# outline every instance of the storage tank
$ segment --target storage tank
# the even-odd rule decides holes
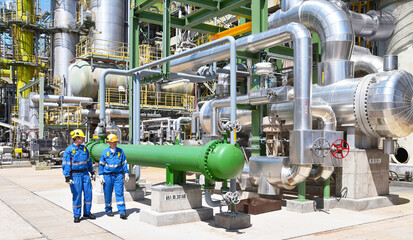
[[[70,88],[73,96],[84,97],[89,97],[97,100],[99,85],[99,78],[101,74],[105,69],[101,68],[94,68],[92,73],[91,65],[87,62],[82,60],[78,60],[72,65],[70,69]],[[106,88],[117,88],[122,85],[125,89],[128,88],[128,78],[124,76],[114,75],[106,75]]]
[[[122,45],[125,41],[124,37],[125,31],[124,27],[125,17],[125,0],[112,1],[114,0],[91,0],[89,5],[91,9],[95,16],[95,26],[94,39],[101,39],[107,41],[103,41],[95,40],[94,45],[97,50],[95,52],[104,54],[108,54],[112,55],[115,53],[112,51],[122,51]]]
[[[64,85],[65,90],[63,91],[64,95],[71,96],[68,79],[68,69],[71,60],[75,58],[76,54],[76,45],[79,41],[79,37],[78,33],[70,32],[67,30],[71,29],[75,29],[76,13],[76,0],[65,0],[61,1],[54,1],[54,26],[61,30],[53,35],[54,39],[53,41],[54,51],[53,65],[54,67],[54,77],[60,77]]]

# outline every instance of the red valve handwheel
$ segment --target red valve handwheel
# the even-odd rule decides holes
[[[331,148],[331,153],[333,156],[334,157],[338,159],[342,159],[346,157],[349,153],[350,150],[349,145],[345,140],[341,139],[338,139],[332,143]],[[345,144],[344,146],[342,145]]]

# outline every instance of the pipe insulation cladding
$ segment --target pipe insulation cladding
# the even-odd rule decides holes
[[[118,147],[124,150],[128,164],[164,168],[169,167],[174,170],[179,171],[188,171],[201,173],[208,179],[216,181],[222,181],[233,178],[240,174],[243,168],[244,162],[244,156],[242,151],[238,147],[231,144],[227,144],[222,141],[217,140],[210,142],[203,146],[158,145],[125,145],[119,144]],[[110,145],[97,142],[90,142],[86,144],[93,161],[98,162],[102,153]]]

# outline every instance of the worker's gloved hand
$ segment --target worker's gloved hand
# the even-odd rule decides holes
[[[104,176],[103,175],[99,175],[99,182],[103,185],[105,183]]]
[[[96,181],[96,175],[94,171],[92,172],[90,172],[91,178],[91,180]]]
[[[71,185],[74,184],[72,177],[73,176],[65,176],[65,182]]]
[[[129,174],[127,173],[125,173],[125,178],[124,178],[127,183],[129,180]]]

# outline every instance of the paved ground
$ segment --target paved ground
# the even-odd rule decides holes
[[[401,196],[401,205],[378,209],[358,212],[341,209],[334,209],[327,212],[322,211],[304,214],[289,212],[284,210],[251,216],[252,227],[235,231],[229,231],[215,226],[213,221],[199,222],[160,227],[155,227],[140,221],[140,209],[150,209],[150,195],[146,196],[144,201],[127,203],[128,220],[124,221],[120,219],[118,214],[111,218],[104,215],[102,204],[93,204],[92,211],[98,218],[94,220],[84,220],[78,224],[74,224],[71,209],[71,196],[69,188],[65,183],[60,169],[36,171],[31,168],[9,168],[0,170],[0,239],[149,239],[205,239],[413,239],[413,188],[402,186],[392,187],[391,192]],[[142,174],[149,182],[156,183],[164,181],[165,170],[150,168],[142,169]],[[218,208],[213,211],[219,212]]]

